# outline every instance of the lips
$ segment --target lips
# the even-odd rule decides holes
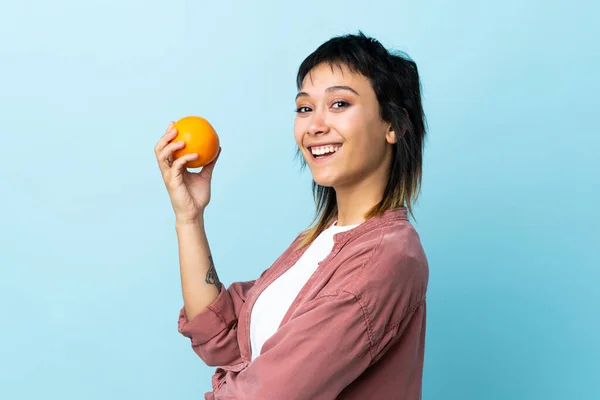
[[[318,164],[329,160],[336,156],[342,147],[342,143],[328,143],[326,144],[317,144],[308,146],[308,150],[311,155],[312,161]]]
[[[311,154],[315,157],[325,156],[330,155],[338,151],[341,146],[342,145],[323,145],[319,146],[314,146],[310,148]]]

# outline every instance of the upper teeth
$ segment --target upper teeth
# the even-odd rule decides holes
[[[323,155],[323,154],[336,152],[341,146],[342,145],[324,145],[326,146],[311,147],[312,154],[315,155]]]

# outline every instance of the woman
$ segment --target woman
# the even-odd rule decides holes
[[[154,149],[175,211],[184,304],[179,316],[179,331],[191,340],[192,348],[208,366],[218,366],[212,379],[213,391],[204,395],[209,399],[419,399],[421,394],[425,331],[428,264],[417,234],[407,218],[420,186],[425,128],[417,66],[410,60],[390,53],[378,42],[361,34],[336,37],[323,44],[301,64],[297,77],[296,116],[294,131],[299,153],[311,170],[317,206],[316,222],[294,240],[286,251],[255,281],[234,283],[227,289],[223,287],[215,270],[204,229],[204,211],[209,202],[211,177],[216,160],[195,175],[184,168],[194,154],[172,161],[171,153],[184,145],[172,141],[176,134],[171,125]]]

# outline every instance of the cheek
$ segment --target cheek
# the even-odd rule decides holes
[[[358,168],[365,167],[369,167],[373,164],[378,162],[383,156],[385,150],[386,144],[383,134],[377,134],[377,127],[373,126],[356,124],[346,131],[346,139],[348,146],[348,162],[354,165]]]
[[[296,119],[294,123],[294,136],[296,143],[300,146],[301,146],[303,137],[303,131],[304,133],[303,126],[302,128],[303,123],[297,119]]]

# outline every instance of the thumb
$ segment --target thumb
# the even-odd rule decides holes
[[[220,146],[217,154],[215,158],[209,163],[203,167],[200,173],[202,175],[207,179],[211,179],[214,168],[220,156],[222,149]]]

